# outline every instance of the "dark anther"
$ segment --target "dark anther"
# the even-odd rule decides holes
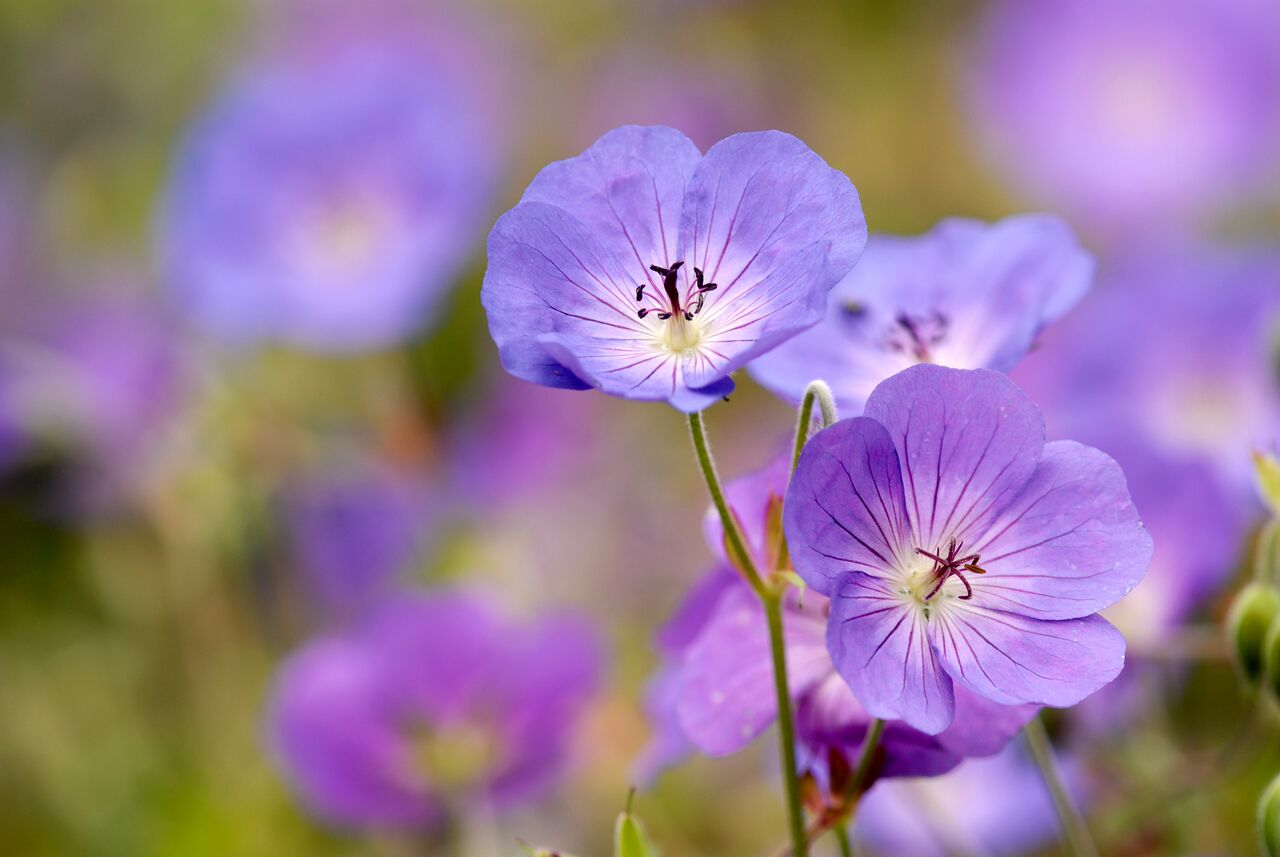
[[[700,294],[706,292],[712,291],[719,287],[717,283],[704,283],[704,274],[702,270],[694,267],[695,277],[695,288]]]
[[[938,311],[926,316],[916,316],[900,311],[894,318],[894,325],[888,333],[887,346],[893,350],[910,353],[919,361],[928,363],[931,359],[931,350],[945,339],[948,326],[948,319]]]
[[[973,590],[964,573],[985,574],[986,570],[979,566],[980,557],[977,553],[960,556],[962,546],[953,537],[949,542],[945,558],[941,555],[942,551],[940,546],[936,554],[917,547],[916,552],[934,562],[934,567],[932,571],[936,578],[935,584],[923,600],[927,602],[933,598],[952,575],[956,576],[966,588],[966,594],[958,598],[962,600],[972,599]]]
[[[642,319],[646,317],[649,314],[650,310],[649,308],[643,308],[638,311],[638,317]]]
[[[693,268],[695,277],[692,291],[687,297],[691,298],[687,307],[682,303],[678,279],[678,272],[684,265],[684,261],[677,261],[668,268],[653,263],[649,269],[662,277],[662,286],[667,298],[668,310],[657,314],[660,319],[666,319],[679,314],[689,321],[701,312],[705,305],[706,293],[713,291],[719,286],[715,283],[705,283],[705,273],[699,268]],[[641,301],[644,296],[645,284],[640,284],[636,291],[636,301]]]

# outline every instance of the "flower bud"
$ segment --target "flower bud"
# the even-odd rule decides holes
[[[1264,689],[1271,694],[1273,699],[1280,703],[1280,618],[1273,620],[1264,639],[1263,648],[1263,664],[1262,681]]]
[[[1266,857],[1280,857],[1280,777],[1276,777],[1264,791],[1259,800],[1257,813],[1259,840],[1262,853]]]
[[[1254,575],[1256,580],[1274,584],[1280,583],[1280,517],[1268,523],[1261,531],[1256,542],[1254,552]]]
[[[1280,592],[1270,585],[1262,583],[1251,583],[1238,594],[1227,617],[1227,627],[1238,666],[1247,682],[1256,686],[1261,679],[1263,673],[1267,635],[1280,610]]]

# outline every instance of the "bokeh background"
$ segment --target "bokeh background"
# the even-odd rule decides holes
[[[680,416],[669,408],[533,387],[503,375],[479,304],[486,232],[543,164],[576,154],[617,124],[673,124],[704,147],[737,130],[792,131],[856,183],[872,232],[921,234],[942,218],[1048,211],[1064,215],[1098,259],[1098,286],[1015,375],[1046,409],[1052,433],[1096,444],[1120,459],[1158,547],[1153,577],[1120,609],[1131,652],[1122,688],[1053,722],[1106,855],[1251,854],[1254,799],[1280,765],[1277,720],[1239,687],[1218,628],[1263,516],[1251,484],[1249,453],[1280,438],[1276,313],[1280,291],[1280,9],[1273,0],[774,2],[767,0],[478,0],[468,3],[162,0],[9,0],[0,6],[0,744],[0,853],[14,856],[516,854],[516,835],[588,857],[609,853],[611,829],[650,733],[643,706],[655,632],[710,561],[698,528],[705,500]],[[595,625],[604,667],[599,689],[570,733],[570,770],[536,802],[475,822],[464,844],[430,833],[336,825],[312,814],[291,788],[268,725],[275,678],[285,658],[314,637],[346,627],[390,591],[460,585],[486,592],[516,618],[570,609]],[[730,760],[691,759],[640,793],[637,806],[668,856],[772,854],[785,830],[770,740]],[[976,767],[959,783],[899,794],[886,816],[966,831],[882,851],[899,855],[1056,853],[1052,826],[1002,835],[1024,813],[1021,774]],[[787,442],[792,412],[744,376],[732,400],[708,414],[723,473],[757,468]]]

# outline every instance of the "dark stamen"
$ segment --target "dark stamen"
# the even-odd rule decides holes
[[[645,287],[645,284],[638,284],[636,292],[636,301],[639,302],[643,299],[643,295]]]
[[[643,308],[638,311],[638,317],[642,319],[646,317],[649,314],[650,310],[649,308]]]
[[[971,585],[964,575],[965,571],[977,574],[985,574],[986,570],[978,565],[981,558],[977,553],[960,556],[961,545],[953,537],[949,542],[945,557],[940,546],[935,553],[917,547],[915,552],[935,562],[931,573],[935,575],[935,583],[923,600],[926,602],[930,600],[940,591],[947,580],[953,576],[957,577],[965,587],[967,594],[959,596],[959,600],[970,600],[974,594]]]

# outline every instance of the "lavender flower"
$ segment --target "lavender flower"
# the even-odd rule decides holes
[[[739,134],[719,142],[704,155],[683,134],[670,128],[628,126],[608,133],[580,156],[548,166],[534,179],[518,205],[499,220],[489,238],[489,263],[482,296],[504,366],[514,375],[543,385],[580,389],[594,387],[625,398],[666,401],[685,412],[697,411],[732,391],[731,372],[822,318],[827,292],[852,268],[865,244],[865,224],[853,185],[794,137],[778,132]]]
[[[785,399],[798,403],[810,381],[819,378],[829,383],[842,407],[859,410],[877,384],[906,367],[925,361],[958,368],[985,368],[1009,372],[1031,348],[1043,328],[1068,312],[1091,286],[1093,264],[1064,222],[1052,216],[1023,214],[991,224],[962,219],[947,219],[920,237],[873,236],[859,265],[835,288],[824,321],[750,364],[749,371],[756,380]]]
[[[343,35],[310,23],[315,44],[287,44],[278,54],[244,70],[197,123],[179,157],[162,226],[163,253],[172,287],[187,313],[216,335],[237,340],[272,338],[319,350],[359,350],[397,342],[423,327],[464,262],[495,189],[499,150],[489,116],[492,100],[478,75],[459,63],[453,43],[466,35],[438,28],[428,39],[417,21],[403,16],[396,27],[378,15],[364,28],[346,14]]]
[[[1156,244],[1116,257],[1102,273],[1099,290],[1074,314],[1047,334],[1043,347],[1014,376],[1045,404],[1051,430],[1103,446],[1131,437],[1164,459],[1206,462],[1251,510],[1254,506],[1251,453],[1274,437],[1275,426],[1280,424],[1280,395],[1275,358],[1280,317],[1280,255],[1273,249],[1196,247],[1182,241]]]
[[[303,479],[288,492],[287,507],[294,554],[317,599],[329,614],[348,617],[370,606],[377,597],[385,595],[398,576],[407,571],[426,541],[430,527],[430,501],[426,487],[386,466],[375,465],[339,473],[316,474]]]
[[[1037,770],[1015,745],[995,757],[970,760],[954,771],[935,779],[881,783],[861,800],[854,834],[871,854],[899,857],[945,857],[956,854],[997,856],[1023,854],[1052,842],[1059,828],[1052,801]],[[1084,792],[1081,776],[1069,767],[1067,774],[1073,792]],[[982,800],[971,798],[980,793]]]
[[[72,299],[64,294],[16,319],[14,336],[5,344],[3,375],[0,386],[10,443],[53,451],[74,461],[67,495],[55,499],[62,512],[82,513],[115,503],[143,480],[147,457],[180,402],[185,356],[167,318],[147,301],[105,291]]]
[[[1243,191],[1275,166],[1280,133],[1280,13],[1274,4],[1252,0],[1127,0],[1048,0],[1032,3],[1006,0],[993,4],[980,37],[973,91],[979,128],[991,137],[994,160],[1041,196],[1091,216],[1099,225],[1151,229],[1204,211]]]
[[[564,616],[546,617],[531,625],[518,625],[500,615],[488,601],[472,594],[438,593],[407,596],[386,604],[353,631],[312,641],[290,659],[280,672],[270,715],[271,736],[281,763],[301,798],[315,812],[336,825],[418,828],[442,822],[446,805],[467,801],[498,812],[538,796],[562,774],[577,721],[596,686],[600,669],[596,636],[576,619]]]
[[[767,625],[759,600],[736,573],[723,566],[697,585],[658,638],[666,663],[651,687],[649,709],[659,731],[640,763],[641,778],[650,780],[661,768],[680,760],[694,748],[713,757],[737,752],[761,734],[777,716]],[[825,644],[829,601],[813,592],[787,598],[784,623],[789,679],[796,716],[801,768],[830,790],[833,759],[837,770],[849,768],[872,720],[838,672]],[[960,689],[955,722],[939,736],[925,734],[899,721],[889,724],[883,736],[884,758],[875,775],[888,777],[937,775],[954,767],[965,757],[996,754],[1035,712],[1035,706],[1002,706]],[[732,508],[740,519],[752,551],[763,562],[777,560],[781,503],[788,476],[788,461],[781,458],[762,471],[731,483],[727,489]],[[711,510],[704,525],[709,544],[722,550],[723,537],[718,516]]]
[[[1067,440],[1046,444],[1043,420],[1036,406],[1004,375],[986,370],[959,370],[920,364],[877,386],[861,416],[820,431],[807,445],[785,500],[785,528],[797,572],[817,591],[832,598],[828,643],[839,671],[871,715],[905,722],[933,735],[942,732],[956,719],[956,687],[1002,704],[1074,705],[1113,679],[1124,665],[1124,639],[1096,613],[1116,602],[1142,579],[1151,558],[1152,543],[1139,521],[1118,465],[1098,451]]]

